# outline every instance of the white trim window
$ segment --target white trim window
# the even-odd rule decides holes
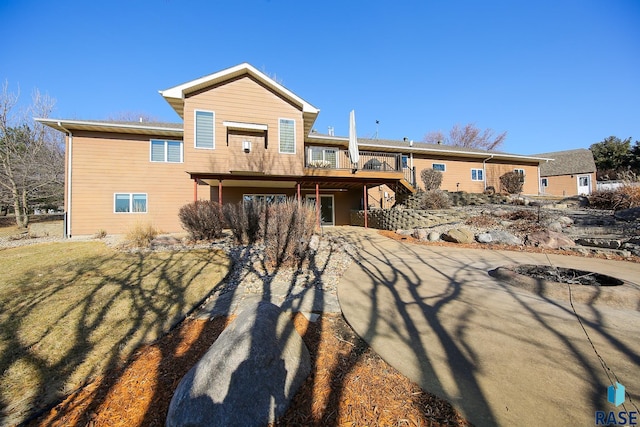
[[[195,148],[208,149],[215,149],[215,115],[214,111],[194,110],[194,144]]]
[[[471,171],[471,180],[474,181],[484,181],[484,173],[483,169],[478,169],[472,168]]]
[[[147,193],[114,193],[114,213],[147,213],[148,209],[147,198]]]
[[[432,169],[437,171],[444,172],[446,171],[446,164],[442,163],[433,163],[432,165]]]
[[[518,168],[514,169],[514,172],[520,175],[520,182],[523,182],[524,184],[525,178],[525,170],[521,168]]]
[[[547,186],[548,188],[548,178],[541,178],[541,186],[546,188]]]
[[[150,142],[150,162],[183,163],[183,141],[167,140],[158,140],[152,139]]]
[[[296,154],[296,141],[295,120],[293,119],[279,118],[279,153],[288,154]]]
[[[333,148],[312,146],[308,148],[308,153],[307,166],[311,167],[322,168],[338,168],[338,163],[337,150]]]

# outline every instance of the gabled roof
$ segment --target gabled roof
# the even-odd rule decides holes
[[[35,118],[34,120],[40,123],[65,133],[68,131],[86,131],[150,135],[183,137],[183,127],[182,123],[151,122],[134,122],[114,121],[92,120],[70,120],[50,118]]]
[[[495,151],[489,151],[480,149],[454,146],[443,144],[432,144],[420,142],[380,139],[358,138],[358,145],[360,149],[368,150],[381,150],[391,152],[438,155],[442,155],[472,158],[477,158],[516,161],[539,162],[539,163],[546,162],[553,159],[542,156],[521,155]],[[320,144],[343,146],[348,146],[348,138],[328,135],[312,132],[307,138],[308,142]]]
[[[540,164],[540,175],[543,177],[548,176],[569,175],[574,174],[591,173],[596,172],[596,167],[591,150],[586,149],[576,149],[570,150],[539,154],[537,155],[554,159],[554,161]]]
[[[184,100],[187,95],[205,88],[237,78],[244,75],[249,75],[268,87],[283,97],[301,108],[304,113],[308,113],[315,116],[319,113],[318,109],[295,94],[248,63],[243,63],[233,67],[205,76],[159,92],[182,118],[184,115]]]

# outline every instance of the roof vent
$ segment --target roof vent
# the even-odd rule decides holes
[[[438,140],[437,143],[439,145],[443,144],[442,143],[442,141]]]
[[[328,135],[330,136],[334,136],[334,127],[330,126],[328,128]]]
[[[412,140],[410,140],[409,145],[411,148],[413,145],[414,141]]]
[[[140,116],[139,118],[139,122],[142,123],[143,121],[143,117]]]

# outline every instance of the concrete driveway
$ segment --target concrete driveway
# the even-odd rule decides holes
[[[602,361],[593,349],[568,300],[546,298],[490,277],[487,271],[504,265],[521,263],[544,264],[601,272],[636,284],[623,284],[634,295],[640,295],[640,264],[576,257],[515,252],[428,246],[399,242],[381,236],[376,231],[353,228],[337,228],[332,232],[342,234],[356,246],[359,260],[348,269],[339,284],[338,297],[344,316],[357,333],[385,360],[424,389],[449,401],[470,421],[478,426],[595,425],[595,411],[636,411],[640,400],[640,311],[610,307],[605,305],[576,303],[575,308]],[[625,386],[632,400],[627,399],[624,406],[617,407],[607,402],[607,387],[616,379]]]

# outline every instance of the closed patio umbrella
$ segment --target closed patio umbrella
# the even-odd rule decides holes
[[[353,109],[350,113],[349,136],[349,156],[352,164],[352,168],[356,171],[358,167],[359,157],[358,143],[357,140],[355,118],[355,112]]]

